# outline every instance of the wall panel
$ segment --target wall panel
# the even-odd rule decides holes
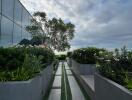
[[[12,20],[13,20],[13,16],[14,4],[14,0],[2,0],[2,14]]]
[[[8,19],[7,18],[2,16],[1,24],[2,22],[1,27],[1,37],[0,42],[1,40],[0,44],[1,42],[0,46],[4,46],[7,47],[11,45],[12,45],[12,41],[13,37],[12,33],[13,31],[13,22]]]
[[[13,37],[13,44],[16,44],[20,42],[22,38],[21,37],[21,27],[16,24],[14,24],[14,28]]]
[[[22,6],[18,0],[15,0],[15,4],[14,13],[14,20],[17,24],[21,25],[22,21],[21,23],[22,17]]]

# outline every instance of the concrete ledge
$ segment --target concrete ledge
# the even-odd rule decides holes
[[[95,91],[93,91],[93,90],[86,81],[86,80],[83,79],[81,75],[77,74],[72,70],[72,71],[74,75],[78,80],[81,85],[85,90],[89,96],[90,96],[91,100],[95,100]]]
[[[82,75],[94,75],[95,72],[97,72],[96,69],[96,65],[94,64],[81,64],[73,60],[72,61],[72,69],[73,69],[75,73]]]
[[[7,82],[0,82],[0,100],[42,100],[42,99],[45,94],[47,90],[47,88],[52,76],[52,65],[51,65],[46,68],[39,74],[35,77],[27,81],[23,81]]]
[[[127,89],[120,85],[106,78],[105,78],[102,76],[98,74],[95,74],[95,100],[132,100],[132,92],[131,92]]]

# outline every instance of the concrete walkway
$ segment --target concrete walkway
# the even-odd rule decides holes
[[[57,71],[55,75],[57,76],[61,76],[62,74],[62,62],[60,62],[58,66],[58,67]]]
[[[60,100],[61,98],[61,82],[62,68],[62,62],[60,62],[56,73],[55,76],[55,77],[51,91],[49,96],[48,100]]]
[[[72,72],[69,67],[67,63],[68,62],[64,62],[65,67],[67,76],[68,76],[68,79],[72,95],[72,100],[85,100],[85,98],[80,88],[73,75]],[[55,77],[51,91],[49,96],[48,100],[61,100],[61,83],[62,69],[62,62],[60,62],[58,66],[57,73],[56,71]]]
[[[72,96],[72,100],[85,100],[85,98],[80,88],[73,75],[72,74],[71,70],[68,69],[70,69],[67,63],[66,62],[64,63],[66,71],[68,78],[69,83],[71,90]]]

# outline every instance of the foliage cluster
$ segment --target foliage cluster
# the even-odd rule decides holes
[[[14,81],[27,80],[34,76],[37,73],[48,64],[52,63],[52,62],[54,59],[54,54],[51,50],[46,48],[30,47],[23,47],[17,46],[19,47],[2,48],[0,48],[0,81]]]
[[[56,58],[59,60],[66,60],[66,58],[67,56],[63,54],[59,55],[56,55]]]
[[[65,22],[60,18],[59,19],[57,18],[48,19],[45,12],[35,12],[33,15],[33,19],[30,21],[32,22],[30,26],[27,26],[26,29],[29,33],[31,33],[33,40],[30,41],[34,43],[37,43],[34,41],[37,41],[38,45],[41,44],[45,44],[47,45],[54,50],[60,51],[64,51],[70,48],[70,46],[69,41],[73,39],[74,38],[75,26],[75,25],[70,22],[67,23]]]
[[[72,52],[67,52],[67,57],[71,58],[72,56]]]
[[[73,59],[78,62],[82,64],[95,64],[96,63],[96,59],[95,55],[99,55],[100,50],[101,51],[106,51],[104,49],[100,49],[93,47],[87,47],[89,48],[84,48],[78,49],[73,51],[72,56]]]
[[[120,84],[130,88],[131,87],[132,89],[132,84],[130,87],[129,83],[130,85],[132,78],[131,80],[131,76],[130,74],[132,71],[132,52],[127,50],[126,47],[122,47],[124,48],[121,48],[121,50],[117,49],[114,50],[116,51],[108,51],[100,52],[98,56],[97,57],[98,61],[97,63],[97,67],[100,73],[104,76]]]

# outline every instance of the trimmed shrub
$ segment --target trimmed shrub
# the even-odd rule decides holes
[[[98,55],[100,51],[104,51],[104,49],[100,49],[92,47],[87,47],[89,48],[84,48],[78,49],[73,51],[72,58],[76,61],[82,64],[95,64],[96,62],[96,57],[94,57]]]
[[[66,55],[62,54],[63,55],[56,55],[56,59],[61,60],[66,60]]]
[[[67,57],[71,58],[72,56],[72,52],[67,52]]]

